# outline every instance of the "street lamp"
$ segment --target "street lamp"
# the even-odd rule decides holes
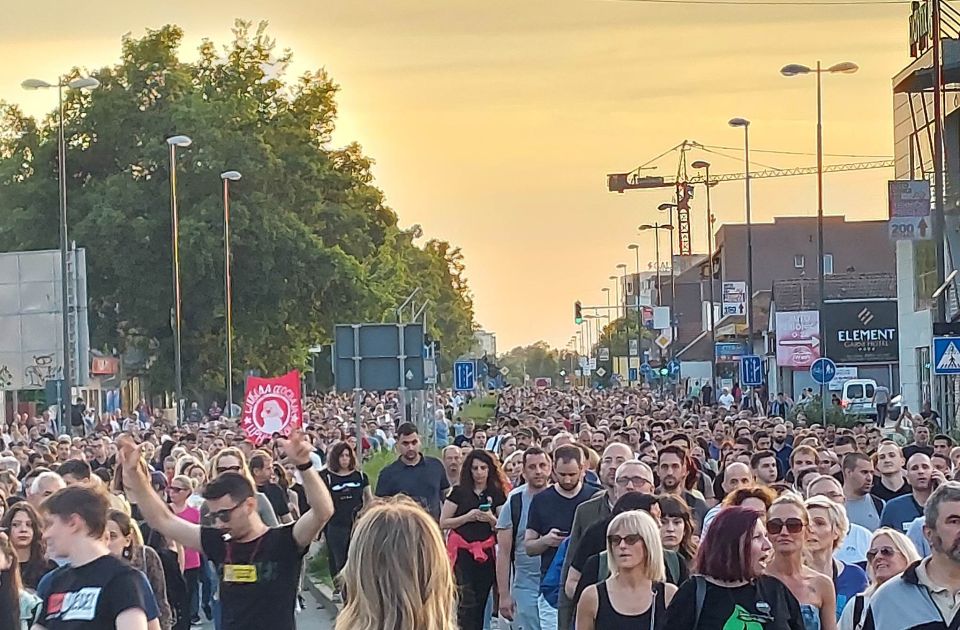
[[[609,327],[612,321],[610,314],[610,308],[611,304],[610,299],[610,287],[604,287],[600,290],[606,295],[606,303],[607,309],[606,313],[607,319],[607,324]]]
[[[858,65],[852,62],[842,62],[823,69],[819,60],[814,69],[800,64],[788,64],[781,69],[781,74],[786,77],[792,77],[809,74],[816,74],[817,122],[817,189],[818,201],[817,214],[818,260],[819,315],[819,334],[821,346],[821,354],[826,357],[824,321],[823,312],[825,295],[823,211],[823,142],[822,119],[822,82],[821,78],[823,74],[853,74],[859,69]]]
[[[711,357],[711,389],[715,388],[716,378],[716,348],[714,280],[713,235],[713,219],[710,192],[711,183],[709,175],[710,171],[710,163],[698,159],[691,164],[692,168],[705,171],[706,207],[707,231],[707,251],[709,262],[709,293],[710,303],[709,322],[712,346]]]
[[[628,371],[628,386],[629,384],[629,367],[631,354],[629,346],[629,312],[627,302],[627,294],[626,275],[627,265],[624,263],[620,263],[615,266],[620,271],[623,288],[622,301],[617,305],[623,307],[624,333],[627,340],[627,346],[626,351]],[[632,293],[636,294],[636,288],[634,285]]]
[[[752,225],[750,183],[751,177],[750,172],[749,149],[749,131],[750,121],[743,118],[732,118],[728,124],[733,127],[742,127],[744,131],[745,191],[745,206],[747,233],[747,304],[746,321],[749,352],[753,354],[753,260],[752,237]]]
[[[617,320],[619,318],[620,284],[619,278],[615,275],[611,275],[608,279],[614,283],[614,293],[616,309],[614,311]]]
[[[59,417],[61,430],[72,431],[70,420],[72,408],[70,399],[73,385],[72,372],[72,362],[70,338],[70,310],[68,298],[69,284],[67,259],[68,255],[67,189],[66,180],[66,151],[64,122],[63,91],[65,87],[71,89],[96,89],[101,83],[93,77],[79,77],[66,82],[61,79],[56,84],[38,79],[26,79],[21,84],[22,89],[31,90],[57,88],[58,96],[58,171],[60,223],[59,238],[60,246],[61,294],[61,308],[63,353],[62,382],[60,396],[60,410]]]
[[[225,281],[226,368],[226,381],[228,401],[228,409],[232,409],[233,401],[232,358],[232,338],[233,334],[232,325],[231,259],[229,220],[230,216],[229,203],[229,182],[241,180],[242,174],[234,170],[221,173],[221,177],[223,184],[224,218]]]
[[[643,362],[640,360],[641,354],[641,318],[639,297],[639,276],[640,272],[639,253],[639,244],[630,244],[627,249],[635,252],[635,260],[636,278],[634,281],[634,294],[636,311],[637,329],[637,336],[638,378],[639,380],[639,365]],[[631,340],[627,339],[628,349],[628,385],[630,384],[629,344]]]
[[[637,227],[641,231],[653,230],[655,233],[655,248],[656,270],[657,298],[657,306],[661,306],[661,284],[660,261],[659,234],[660,230],[666,230],[671,233],[674,228],[671,224],[662,225],[658,223],[652,224],[644,224]],[[661,369],[663,366],[663,351],[661,347],[659,354]],[[662,392],[663,382],[661,378],[660,386]],[[672,321],[671,323],[671,331],[672,329]]]
[[[176,181],[176,148],[186,148],[192,144],[192,139],[184,135],[177,135],[166,139],[169,149],[169,165],[171,213],[173,280],[174,290],[174,346],[176,405],[177,421],[179,425],[183,420],[183,397],[181,341],[182,310],[179,249],[179,232]]]

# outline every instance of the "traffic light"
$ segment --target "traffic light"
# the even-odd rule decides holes
[[[583,322],[582,309],[581,302],[576,300],[575,305],[575,309],[574,311],[575,315],[574,320],[575,318],[575,323],[579,325]]]

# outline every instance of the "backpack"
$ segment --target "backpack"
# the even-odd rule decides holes
[[[569,535],[563,541],[557,549],[556,554],[549,567],[545,575],[541,578],[540,593],[549,604],[554,608],[558,608],[558,604],[560,593],[562,586],[562,570],[570,541]]]
[[[517,543],[516,542],[520,522],[522,514],[522,498],[523,492],[519,492],[511,496],[509,504],[512,524],[513,545],[511,545],[510,562],[510,566],[513,567],[515,563],[515,559]]]

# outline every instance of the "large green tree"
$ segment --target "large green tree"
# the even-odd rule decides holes
[[[182,279],[184,383],[194,395],[221,390],[224,379],[223,234],[222,170],[239,170],[244,178],[231,185],[231,229],[236,381],[250,368],[270,374],[308,366],[308,347],[331,341],[334,324],[384,320],[410,290],[419,286],[430,301],[429,330],[449,352],[468,349],[473,328],[473,308],[459,249],[436,239],[418,247],[414,234],[401,230],[381,191],[373,184],[372,162],[355,143],[336,149],[330,141],[337,115],[336,85],[323,69],[287,81],[284,72],[292,53],[277,50],[265,27],[237,21],[232,43],[220,48],[205,40],[194,62],[180,59],[181,28],[169,25],[139,38],[123,38],[121,63],[93,72],[102,85],[92,92],[66,91],[65,118],[71,239],[87,249],[92,346],[111,351],[139,351],[155,389],[171,388],[173,369],[170,179],[167,137],[183,133],[194,139],[191,147],[176,150]],[[55,248],[58,230],[56,114],[38,122],[11,105],[1,105],[0,124],[0,250]]]

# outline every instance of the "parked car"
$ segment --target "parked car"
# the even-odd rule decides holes
[[[852,379],[844,382],[841,397],[841,406],[845,415],[876,417],[876,410],[873,400],[875,389],[877,384],[874,379]]]

